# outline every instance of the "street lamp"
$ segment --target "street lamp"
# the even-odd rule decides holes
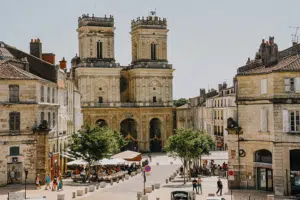
[[[28,169],[24,168],[25,176],[25,200],[26,198],[26,187],[27,181],[26,183],[28,174]]]
[[[240,140],[239,135],[240,131],[239,127],[234,127],[237,133],[238,137],[238,166],[239,170],[238,175],[239,188],[240,190],[240,173],[241,175],[240,170]]]

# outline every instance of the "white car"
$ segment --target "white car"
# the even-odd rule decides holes
[[[212,196],[214,197],[207,197],[206,200],[224,200],[226,199],[222,197],[218,197]]]
[[[196,200],[196,196],[194,192],[190,191],[174,191],[172,192],[171,193],[171,200]]]

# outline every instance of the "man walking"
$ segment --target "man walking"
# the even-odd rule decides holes
[[[192,182],[193,187],[193,191],[197,191],[195,192],[198,193],[197,184],[197,180],[194,178]]]
[[[222,190],[223,186],[221,181],[220,178],[219,178],[217,182],[217,185],[218,189],[216,193],[218,196],[219,191],[220,192],[220,196],[222,196]]]

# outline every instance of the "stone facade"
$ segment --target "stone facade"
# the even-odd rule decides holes
[[[300,148],[299,123],[299,101],[298,103],[300,88],[300,64],[298,55],[294,55],[296,51],[290,51],[289,55],[284,54],[281,58],[282,53],[277,51],[277,46],[274,42],[274,38],[270,38],[269,43],[262,43],[260,49],[254,61],[248,60],[247,65],[238,69],[238,73],[236,77],[237,91],[237,103],[238,117],[237,124],[228,127],[229,135],[228,134],[229,145],[228,149],[229,155],[229,167],[235,171],[235,181],[230,181],[229,184],[232,188],[239,187],[272,191],[278,195],[295,195],[300,193],[297,187],[298,174],[300,170],[299,157]],[[271,49],[266,55],[264,48]],[[292,49],[299,48],[299,45],[294,45]]]
[[[126,148],[131,150],[152,151],[161,151],[166,140],[172,133],[173,125],[173,119],[172,106],[173,72],[172,65],[168,64],[167,57],[167,36],[166,19],[162,20],[155,16],[150,16],[145,20],[133,20],[131,25],[132,27],[131,35],[133,52],[131,65],[124,67],[115,62],[114,55],[114,17],[105,18],[83,15],[78,22],[79,56],[72,59],[72,67],[70,77],[74,79],[82,96],[81,102],[84,122],[91,124],[96,124],[108,126],[120,131],[126,139],[132,141]],[[161,22],[165,26],[156,26]]]

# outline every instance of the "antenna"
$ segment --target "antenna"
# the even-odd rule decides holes
[[[300,27],[298,26],[294,27],[296,26],[289,26],[289,28],[291,28],[295,29],[295,34],[291,34],[292,38],[291,42],[292,41],[294,43],[298,43],[298,38],[299,34],[298,36],[298,31]]]

